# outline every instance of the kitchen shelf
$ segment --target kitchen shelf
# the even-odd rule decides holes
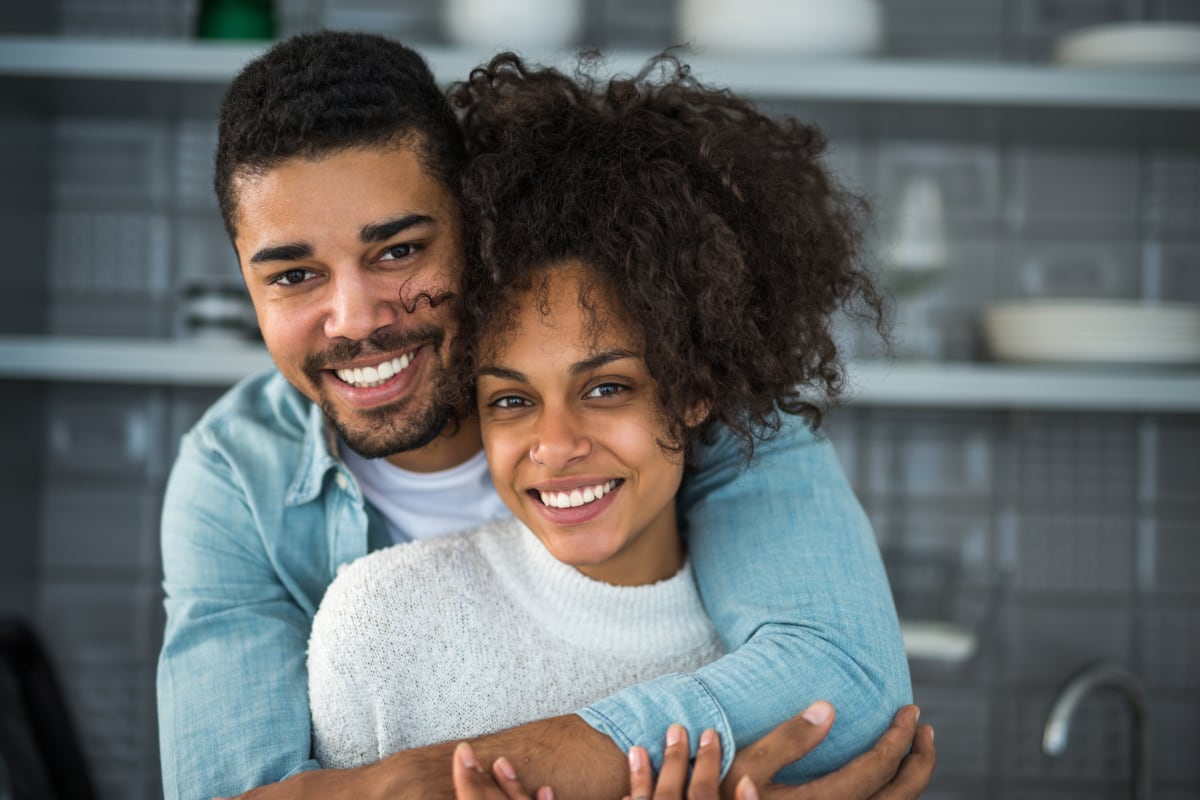
[[[1200,413],[1200,369],[1030,366],[856,361],[851,364],[847,400],[851,405],[958,409],[1019,408],[1047,410]],[[172,340],[0,335],[0,379],[189,386],[226,386],[272,363],[260,343],[214,340]]]
[[[693,54],[685,57],[699,78],[759,97],[845,102],[1114,109],[1200,110],[1200,74],[1188,69],[1131,69],[1002,63],[867,59],[824,60]],[[0,36],[0,77],[40,78],[71,81],[129,81],[145,83],[224,85],[241,66],[264,51],[266,43],[242,44],[199,41],[19,36]],[[417,44],[436,74],[444,83],[460,79],[489,55],[479,50]],[[613,50],[606,58],[612,72],[633,72],[643,65],[647,51]],[[560,53],[540,60],[565,64],[572,56]]]

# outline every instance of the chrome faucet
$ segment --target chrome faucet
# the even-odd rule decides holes
[[[1121,691],[1129,702],[1133,717],[1131,770],[1132,796],[1134,800],[1148,800],[1150,793],[1150,781],[1148,769],[1148,747],[1147,702],[1145,691],[1138,677],[1125,668],[1110,663],[1099,663],[1084,668],[1070,678],[1057,695],[1047,718],[1043,732],[1042,749],[1047,756],[1057,757],[1065,751],[1073,715],[1077,707],[1086,695],[1096,689],[1108,688]]]

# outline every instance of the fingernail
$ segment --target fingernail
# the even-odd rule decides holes
[[[738,800],[758,800],[759,796],[757,790],[749,776],[743,776],[736,786],[736,793]]]
[[[702,734],[700,740],[700,747],[706,747],[712,745],[716,740],[716,733],[711,729],[706,729]]]
[[[636,772],[640,772],[644,767],[644,758],[642,749],[639,747],[633,747],[628,753],[628,760],[631,771]]]
[[[555,796],[552,788],[548,786],[544,786],[539,788],[536,796],[538,800],[554,800]]]
[[[472,749],[468,743],[462,741],[457,748],[457,754],[463,766],[476,771],[482,771],[474,754]]]
[[[678,724],[673,724],[668,727],[666,738],[666,746],[673,746],[679,743],[681,737],[682,729]]]
[[[932,726],[930,726],[929,731],[929,735],[931,742],[934,740],[935,734],[934,730]]]
[[[824,723],[829,717],[832,712],[832,706],[825,701],[819,700],[810,705],[801,715],[804,719],[814,725],[819,725]]]
[[[513,767],[509,761],[503,757],[499,757],[495,763],[495,768],[507,779],[511,781],[515,781],[517,776]]]

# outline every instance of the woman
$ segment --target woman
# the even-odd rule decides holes
[[[818,160],[824,142],[814,128],[761,116],[745,101],[698,86],[671,58],[658,59],[639,77],[599,85],[550,70],[530,70],[506,54],[454,92],[470,139],[479,145],[462,183],[471,243],[476,247],[463,280],[458,361],[475,392],[461,404],[477,408],[493,483],[515,518],[465,535],[384,550],[354,563],[330,588],[313,625],[308,664],[315,750],[325,767],[367,763],[400,749],[482,733],[574,709],[613,690],[662,673],[691,670],[723,652],[690,577],[674,502],[693,445],[721,425],[740,439],[747,451],[778,428],[781,413],[802,415],[817,426],[823,406],[840,393],[843,372],[830,326],[835,313],[854,306],[879,323],[882,303],[869,274],[856,262],[858,203],[835,188]]]

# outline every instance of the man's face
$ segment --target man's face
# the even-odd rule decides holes
[[[235,246],[266,345],[280,371],[301,392],[320,405],[352,449],[368,457],[381,457],[425,447],[441,433],[449,415],[440,388],[454,327],[452,294],[456,292],[462,264],[460,216],[453,195],[424,171],[412,147],[352,148],[315,159],[296,157],[260,175],[244,174],[236,181],[237,209]]]

